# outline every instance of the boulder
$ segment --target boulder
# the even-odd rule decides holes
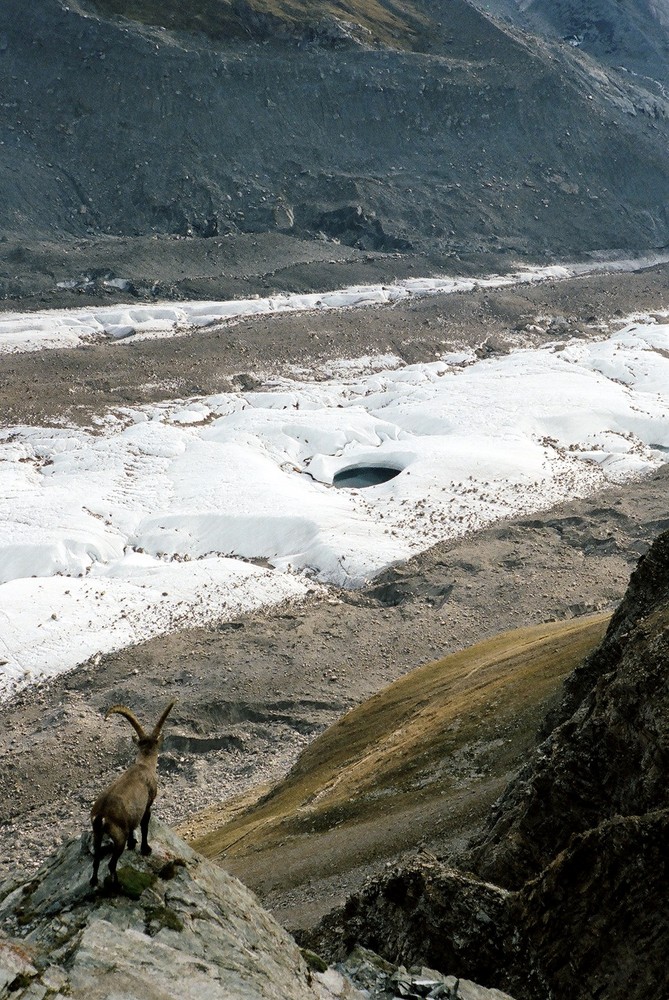
[[[89,884],[92,868],[90,834],[64,844],[28,882],[4,882],[0,888],[0,997],[33,1000],[66,996],[88,1000],[107,1000],[112,997],[143,1000],[321,1000],[344,995],[332,992],[320,974],[309,969],[295,942],[260,905],[251,892],[229,874],[200,857],[166,827],[152,819],[149,838],[154,852],[147,858],[126,850],[119,863],[120,891],[112,891],[108,884],[94,890]],[[351,984],[347,997],[354,1000],[362,996]]]

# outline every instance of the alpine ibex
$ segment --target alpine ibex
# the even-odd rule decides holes
[[[90,882],[92,886],[98,885],[98,872],[100,861],[103,855],[102,844],[103,834],[108,834],[113,843],[109,868],[113,883],[118,884],[116,869],[118,860],[126,846],[133,850],[137,843],[134,832],[139,824],[141,831],[141,854],[146,855],[152,853],[147,838],[151,807],[157,793],[157,766],[158,752],[162,742],[161,728],[176,701],[172,701],[163,712],[151,733],[147,734],[132,711],[123,705],[114,705],[106,712],[105,719],[114,713],[122,715],[129,721],[136,731],[137,756],[135,762],[108,787],[96,800],[91,811],[94,850],[93,873]]]

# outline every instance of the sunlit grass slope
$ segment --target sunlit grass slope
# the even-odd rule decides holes
[[[105,14],[120,15],[146,24],[157,25],[176,30],[200,32],[215,39],[255,37],[258,33],[271,28],[272,24],[301,32],[317,25],[330,16],[362,28],[365,35],[368,31],[370,42],[403,47],[410,46],[422,19],[409,3],[394,2],[390,0],[188,0],[88,0],[90,6]]]
[[[195,818],[183,827],[200,852],[221,862],[260,891],[299,884],[306,879],[340,873],[416,845],[458,840],[476,824],[534,745],[537,729],[563,678],[601,641],[610,616],[599,615],[507,632],[415,670],[347,714],[307,747],[287,777],[257,802],[231,802]]]

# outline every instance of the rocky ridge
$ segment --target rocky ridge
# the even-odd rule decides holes
[[[155,851],[148,859],[126,852],[119,867],[120,890],[112,892],[107,882],[102,890],[90,888],[91,852],[89,832],[63,846],[29,881],[0,884],[0,999],[63,1000],[67,997],[96,1000],[120,997],[147,1000],[375,1000],[430,997],[434,1000],[507,1000],[502,994],[423,968],[397,968],[360,948],[338,967],[327,967],[314,953],[300,952],[293,939],[280,927],[241,883],[188,848],[170,829],[153,820],[149,835]]]

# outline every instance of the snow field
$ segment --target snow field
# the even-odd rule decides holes
[[[287,599],[300,599],[324,582],[357,588],[387,566],[429,546],[508,516],[537,511],[565,498],[585,495],[604,484],[644,476],[660,465],[669,450],[669,326],[639,321],[600,341],[573,340],[483,360],[461,355],[411,367],[387,357],[356,364],[335,365],[328,380],[274,379],[262,391],[234,393],[114,411],[95,429],[16,427],[0,430],[0,695],[72,667],[99,652],[115,649],[188,625],[214,621]],[[402,470],[396,478],[369,489],[337,490],[331,484],[338,470],[375,464]],[[263,567],[240,559],[267,561]]]

